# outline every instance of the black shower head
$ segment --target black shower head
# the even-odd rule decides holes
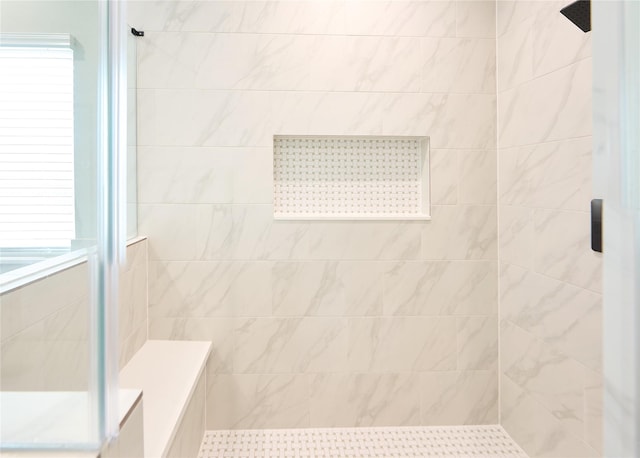
[[[560,12],[585,33],[591,30],[591,0],[578,0],[564,8]]]

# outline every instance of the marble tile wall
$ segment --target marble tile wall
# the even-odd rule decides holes
[[[119,291],[119,310],[118,314],[119,324],[119,368],[123,368],[146,341],[148,336],[148,242],[146,238],[134,243],[130,243],[127,248],[127,255],[126,264],[121,268]]]
[[[496,120],[495,3],[479,1],[158,1],[130,2],[129,23],[146,34],[138,43],[138,163],[139,233],[149,236],[149,313],[151,338],[211,340],[214,348],[207,367],[207,425],[208,429],[498,423]],[[409,135],[431,136],[432,222],[274,222],[272,203],[272,136],[276,134]],[[562,269],[558,259],[549,269]]]
[[[499,225],[500,365],[501,423],[530,456],[561,457],[600,456],[602,451],[602,356],[601,257],[590,250],[589,202],[592,197],[591,130],[591,35],[582,32],[558,12],[567,2],[497,1],[498,185]]]
[[[87,390],[90,359],[88,338],[90,299],[90,276],[88,263],[82,263],[19,288],[0,295],[0,386],[6,391],[26,391]],[[144,239],[127,247],[127,264],[123,266],[120,285],[119,328],[120,363],[122,367],[147,339],[147,241]]]

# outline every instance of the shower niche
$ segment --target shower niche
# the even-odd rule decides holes
[[[274,218],[279,220],[430,220],[429,147],[429,137],[395,136],[301,136],[275,135],[273,143],[274,187]]]

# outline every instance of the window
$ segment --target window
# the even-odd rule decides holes
[[[41,37],[9,37],[2,35],[0,41],[0,249],[68,248],[75,235],[74,187],[74,171],[73,52],[68,35]]]

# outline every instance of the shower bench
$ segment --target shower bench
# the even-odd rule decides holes
[[[120,388],[143,390],[143,412],[144,454],[145,458],[173,458],[196,457],[204,434],[205,384],[204,369],[211,350],[211,342],[148,340],[120,372]]]

